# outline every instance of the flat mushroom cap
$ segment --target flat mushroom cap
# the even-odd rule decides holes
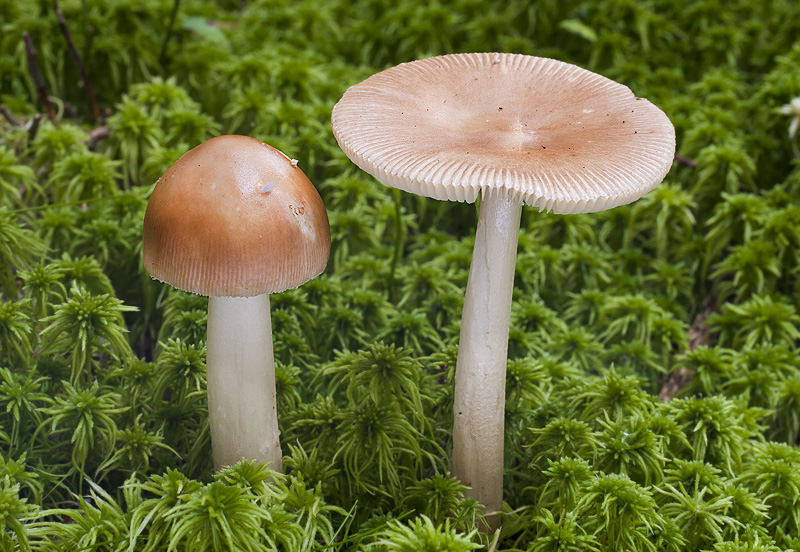
[[[608,209],[634,201],[662,182],[674,159],[675,131],[666,115],[647,100],[635,97],[629,88],[585,69],[555,60],[517,54],[481,53],[445,55],[402,64],[383,71],[348,89],[332,111],[332,128],[342,150],[361,168],[392,187],[437,199],[473,202],[482,188],[485,192],[506,190],[523,203],[559,213],[580,213]]]
[[[253,138],[242,136],[220,136],[207,141],[183,155],[159,180],[148,203],[143,227],[143,257],[145,266],[151,276],[185,291],[212,296],[250,296],[278,292],[298,286],[321,273],[326,266],[330,249],[330,230],[326,210],[314,186],[292,160],[276,149]]]

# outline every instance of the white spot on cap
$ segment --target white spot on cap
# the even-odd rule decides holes
[[[298,160],[296,159],[291,159],[290,162],[293,168],[298,166]]]
[[[263,186],[260,190],[261,193],[267,193],[271,191],[275,184],[275,183],[276,182],[272,181]]]

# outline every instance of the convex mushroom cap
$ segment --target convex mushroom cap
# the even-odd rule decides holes
[[[143,233],[143,256],[145,266],[151,276],[183,290],[203,295],[245,297],[277,292],[296,287],[320,274],[326,266],[330,249],[330,230],[326,210],[315,188],[295,162],[278,150],[258,140],[243,136],[221,136],[209,140],[185,154],[162,176],[151,195],[145,215]]]
[[[577,213],[604,210],[636,200],[661,182],[672,164],[675,147],[675,130],[666,115],[649,101],[635,97],[628,87],[576,66],[559,61],[518,54],[482,53],[445,55],[398,65],[376,74],[349,88],[333,109],[332,128],[341,148],[358,166],[390,186],[431,198],[474,202],[480,190],[496,192],[504,190],[520,202],[558,213]]]

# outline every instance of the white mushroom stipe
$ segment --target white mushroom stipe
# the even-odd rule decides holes
[[[282,458],[277,421],[275,379],[269,293],[252,297],[210,297],[208,311],[208,331],[207,352],[207,395],[211,440],[214,453],[214,465],[217,470],[235,463],[244,458],[268,462],[271,469],[282,473]]]

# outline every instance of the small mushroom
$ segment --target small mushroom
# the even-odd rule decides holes
[[[146,209],[143,232],[143,259],[150,276],[182,290],[209,296],[207,339],[207,392],[213,456],[215,470],[244,459],[270,463],[270,468],[281,472],[282,464],[276,406],[276,396],[269,294],[294,288],[320,274],[326,266],[330,249],[330,230],[326,210],[314,186],[292,160],[279,151],[255,139],[243,136],[220,136],[207,141],[182,156],[157,182]]]
[[[437,199],[474,202],[481,191],[482,199],[462,318],[455,382],[452,470],[489,513],[499,511],[502,503],[505,383],[509,323],[519,223],[522,203],[557,213],[584,213],[608,209],[636,200],[662,181],[674,160],[675,130],[665,114],[646,100],[635,97],[627,87],[576,66],[559,61],[516,54],[486,53],[446,55],[403,64],[387,69],[348,89],[334,108],[331,125],[340,147],[359,167],[392,187]]]

